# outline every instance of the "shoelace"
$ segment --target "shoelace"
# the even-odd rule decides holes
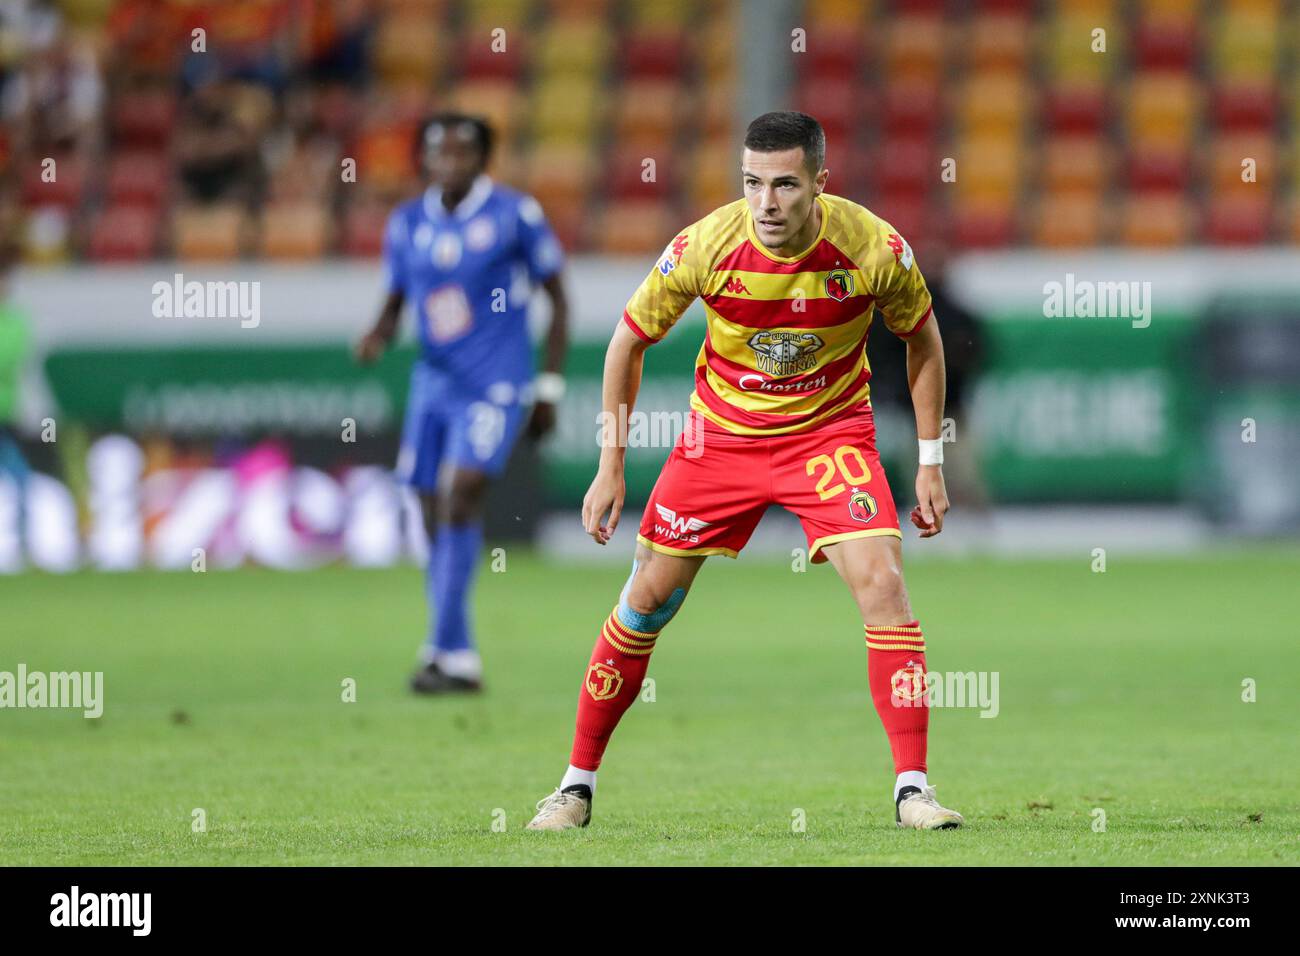
[[[556,791],[541,800],[537,803],[535,808],[539,814],[550,814],[566,806],[573,795],[562,791],[557,788]]]

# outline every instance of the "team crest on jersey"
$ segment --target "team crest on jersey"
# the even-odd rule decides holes
[[[926,692],[925,672],[923,666],[913,661],[909,661],[904,667],[894,672],[890,679],[891,691],[894,696],[906,701],[915,701],[923,697]]]
[[[840,268],[832,271],[827,275],[825,282],[825,288],[828,296],[838,301],[843,301],[853,295],[854,285],[853,275],[849,270]]]
[[[609,664],[600,661],[590,664],[585,684],[586,690],[596,702],[616,697],[623,684],[623,677],[619,669]]]
[[[496,240],[496,228],[491,218],[487,216],[481,216],[472,220],[467,226],[465,232],[465,246],[472,251],[481,252],[491,247]]]
[[[824,345],[824,341],[814,333],[764,330],[755,333],[748,341],[749,347],[754,351],[758,370],[778,377],[791,375],[814,367],[816,363],[816,352]]]
[[[851,517],[868,524],[879,511],[875,498],[867,492],[855,489],[849,501],[848,509]]]
[[[909,244],[896,233],[890,233],[887,239],[887,243],[895,255],[897,260],[904,270],[910,270],[913,263],[913,253]]]

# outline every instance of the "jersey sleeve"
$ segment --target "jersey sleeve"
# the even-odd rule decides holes
[[[883,224],[876,279],[876,305],[884,316],[886,326],[896,335],[903,338],[911,337],[932,315],[931,297],[919,267],[915,262],[911,246],[887,224]]]
[[[701,292],[703,269],[701,263],[701,253],[692,233],[690,228],[673,239],[649,274],[634,293],[625,308],[623,319],[636,334],[647,342],[658,342],[671,328]]]
[[[535,283],[542,283],[558,273],[564,265],[563,251],[547,220],[539,203],[530,196],[524,196],[519,204],[519,239],[522,253],[531,280]]]
[[[398,209],[391,214],[385,229],[382,250],[382,257],[385,274],[385,287],[389,293],[404,293],[407,286],[407,275],[405,250],[409,240],[407,223],[402,209]]]

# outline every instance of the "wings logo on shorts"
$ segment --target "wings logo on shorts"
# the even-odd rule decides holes
[[[712,524],[697,517],[679,517],[676,511],[656,502],[655,507],[660,517],[668,527],[656,526],[656,531],[670,538],[694,543],[698,543],[699,539],[697,532]]]

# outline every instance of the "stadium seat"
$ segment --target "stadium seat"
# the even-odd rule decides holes
[[[1254,130],[1271,133],[1276,122],[1278,99],[1276,91],[1271,81],[1239,81],[1215,89],[1212,94],[1212,115],[1214,124],[1222,129],[1245,131]]]
[[[434,81],[443,52],[442,47],[445,34],[436,18],[417,13],[405,12],[384,18],[378,26],[373,43],[373,59],[376,70],[387,84],[400,84],[405,82],[428,85]]]
[[[1128,185],[1138,191],[1165,189],[1182,190],[1188,187],[1192,179],[1191,153],[1186,146],[1176,143],[1158,143],[1148,144],[1138,143],[1133,146],[1125,161],[1128,172]]]
[[[299,201],[272,204],[265,209],[262,220],[259,247],[260,254],[271,259],[300,260],[321,258],[328,249],[332,238],[332,221],[327,208],[319,202]]]
[[[1095,194],[1102,190],[1108,179],[1111,147],[1097,135],[1076,135],[1053,136],[1044,145],[1041,169],[1044,187],[1050,191],[1084,191]]]
[[[691,93],[676,80],[634,79],[622,84],[615,97],[613,111],[613,124],[617,141],[625,143],[634,142],[648,142],[654,144],[670,143],[675,134],[679,118],[695,115]]]
[[[176,257],[183,260],[229,261],[238,258],[245,245],[249,224],[246,212],[235,204],[223,203],[210,206],[181,206],[175,210],[172,221],[172,242]]]
[[[1254,197],[1241,198],[1233,197],[1212,197],[1208,213],[1206,226],[1207,240],[1214,245],[1258,245],[1266,242],[1270,239],[1272,202],[1262,193]]]
[[[1107,90],[1103,83],[1092,81],[1064,83],[1048,89],[1043,104],[1043,122],[1048,129],[1057,133],[1099,133],[1108,119],[1107,106],[1108,101]]]
[[[176,95],[170,90],[163,88],[145,88],[120,93],[109,102],[109,126],[111,139],[118,148],[165,148],[170,144],[177,115]]]
[[[1127,245],[1154,247],[1169,247],[1184,244],[1191,235],[1195,217],[1192,207],[1182,192],[1163,190],[1130,195],[1124,205],[1120,237]]]
[[[688,45],[686,32],[676,29],[662,29],[652,32],[634,34],[623,37],[620,64],[626,78],[667,78],[676,79],[682,76],[688,65],[687,54]]]
[[[106,201],[116,205],[127,204],[154,206],[161,202],[169,190],[172,176],[172,171],[166,154],[159,151],[134,151],[117,154],[110,160],[106,188]]]
[[[609,203],[597,220],[595,240],[597,250],[614,255],[649,256],[659,252],[673,236],[672,230],[680,226],[662,202],[649,199]]]
[[[1097,195],[1075,192],[1044,195],[1033,209],[1034,226],[1031,239],[1035,244],[1051,248],[1075,248],[1096,245],[1104,239],[1105,205]]]
[[[162,218],[156,208],[127,205],[109,207],[96,216],[92,225],[86,254],[91,260],[105,263],[136,262],[148,260],[156,255]]]
[[[71,209],[79,204],[86,190],[89,172],[87,162],[72,153],[61,153],[27,163],[22,189],[23,206],[57,207]],[[52,164],[47,164],[46,159],[53,160]]]
[[[1026,66],[1030,52],[1030,24],[1026,16],[1013,12],[980,13],[974,17],[968,35],[966,54],[969,60],[969,68],[978,73],[1002,72],[1019,74]]]
[[[364,199],[349,204],[345,214],[340,246],[343,255],[361,258],[378,258],[382,251],[384,233],[391,210],[388,204]]]
[[[885,74],[893,84],[903,80],[918,80],[927,83],[936,83],[944,73],[945,27],[942,17],[904,14],[890,20],[885,32]]]

